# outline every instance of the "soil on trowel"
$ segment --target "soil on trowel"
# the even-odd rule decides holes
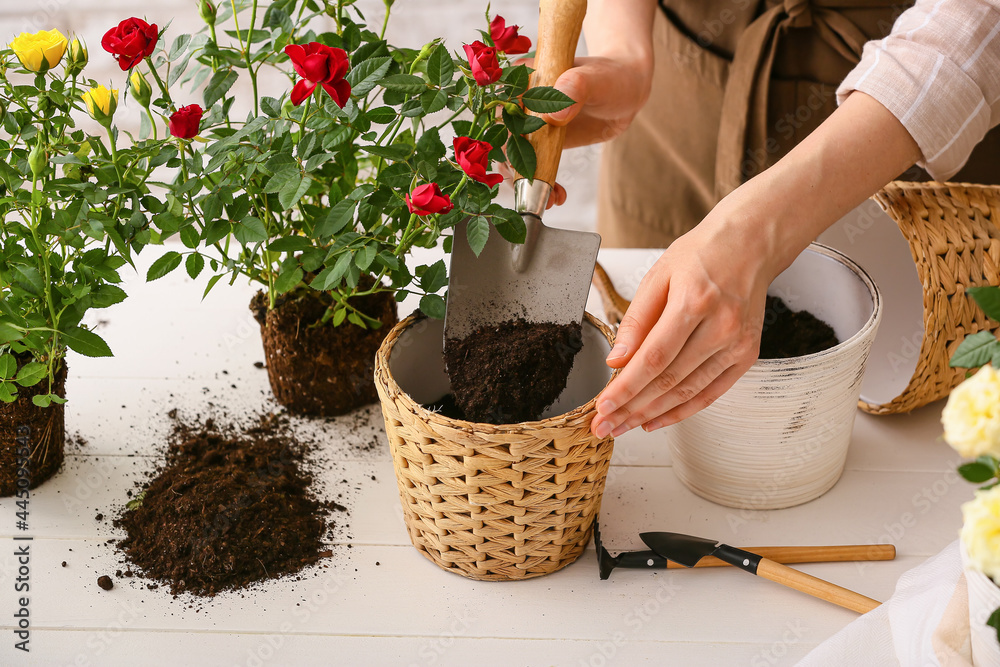
[[[538,420],[549,405],[554,403],[565,387],[577,353],[582,347],[582,329],[580,325],[528,322],[522,318],[477,329],[463,339],[448,339],[445,345],[445,360],[452,387],[454,403],[467,421],[495,424],[504,424]]]
[[[313,479],[303,468],[306,447],[295,441],[279,419],[269,414],[249,428],[218,427],[212,419],[194,425],[176,424],[166,454],[165,463],[114,524],[127,533],[117,546],[143,575],[169,586],[172,593],[188,592],[210,597],[226,589],[240,589],[259,581],[294,573],[326,556],[322,540],[327,531],[329,506],[317,500],[311,488]]]
[[[792,311],[781,298],[768,295],[766,301],[759,359],[782,359],[813,354],[831,348],[839,343],[831,326],[808,311]]]

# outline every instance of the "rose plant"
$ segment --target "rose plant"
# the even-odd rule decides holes
[[[961,537],[971,567],[996,582],[1000,582],[1000,371],[1000,342],[989,330],[967,336],[955,351],[950,362],[954,368],[980,368],[951,392],[942,414],[945,441],[964,457],[975,459],[960,466],[957,471],[968,481],[982,485],[973,500],[964,504]],[[989,286],[966,289],[987,316],[1000,321],[1000,287]],[[987,624],[995,629],[1000,642],[1000,607],[987,618]]]
[[[162,236],[178,235],[187,249],[167,251],[151,268],[148,277],[153,280],[183,266],[192,277],[211,270],[206,293],[221,279],[247,278],[263,287],[258,312],[263,328],[269,313],[287,303],[319,302],[321,316],[301,326],[383,329],[385,322],[360,305],[364,298],[380,294],[399,301],[409,294],[419,295],[421,310],[433,317],[444,316],[445,261],[422,265],[412,261],[413,248],[450,247],[449,233],[459,220],[469,217],[468,238],[474,250],[481,250],[491,233],[519,243],[526,232],[520,215],[494,202],[501,179],[493,164],[506,156],[517,171],[530,178],[534,174],[535,153],[524,137],[544,124],[523,111],[552,112],[573,102],[553,88],[528,89],[529,68],[512,62],[495,38],[513,54],[527,50],[531,42],[499,17],[459,56],[436,40],[415,49],[392,46],[384,38],[393,2],[385,0],[386,15],[377,33],[368,27],[361,12],[350,1],[282,0],[265,4],[253,0],[216,7],[206,0],[200,4],[207,26],[201,34],[178,40],[157,67],[170,66],[169,84],[204,85],[199,140],[182,131],[182,175],[172,184],[165,203],[174,223]],[[264,70],[285,76],[289,87],[261,89]],[[237,98],[235,84],[249,81],[250,99]],[[330,31],[319,31],[324,20],[332,24]],[[359,373],[370,384],[370,370]]]

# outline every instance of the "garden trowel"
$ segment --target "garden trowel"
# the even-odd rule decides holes
[[[522,214],[526,229],[525,244],[511,244],[493,229],[478,258],[468,243],[466,221],[456,226],[451,257],[449,291],[445,324],[445,339],[462,339],[478,328],[521,318],[531,322],[552,322],[558,324],[581,324],[601,240],[598,234],[549,228],[542,223],[542,216],[554,187],[566,129],[547,125],[527,136],[536,153],[537,165],[533,181],[519,177],[515,182],[515,209]],[[530,87],[552,86],[561,74],[572,66],[586,8],[586,0],[541,0],[538,43]]]
[[[642,540],[655,554],[688,567],[695,567],[705,556],[713,556],[724,562],[751,573],[857,612],[865,613],[879,606],[880,602],[781,564],[757,554],[711,540],[677,533],[663,532],[647,532],[639,535]]]

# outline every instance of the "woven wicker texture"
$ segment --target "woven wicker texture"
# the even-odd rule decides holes
[[[995,331],[998,325],[988,319],[965,291],[967,287],[1000,284],[1000,229],[996,226],[1000,218],[1000,186],[954,183],[924,182],[892,182],[873,198],[897,224],[908,243],[922,284],[924,334],[915,371],[905,389],[893,401],[878,405],[860,401],[859,406],[868,413],[883,414],[907,412],[944,397],[964,378],[965,370],[949,367],[949,359],[965,336],[986,329]]]
[[[599,508],[613,449],[613,438],[598,440],[588,430],[595,413],[595,399],[567,413],[540,421],[498,426],[454,420],[425,409],[402,391],[389,372],[389,359],[399,335],[416,320],[411,315],[392,330],[378,351],[375,374],[406,525],[413,545],[442,568],[478,580],[520,580],[554,572],[575,560],[586,546]],[[613,335],[609,328],[588,314],[587,319],[611,342]]]

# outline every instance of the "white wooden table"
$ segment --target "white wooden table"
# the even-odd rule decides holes
[[[311,569],[302,581],[276,580],[245,594],[226,593],[208,601],[147,589],[142,579],[118,579],[112,592],[100,591],[95,580],[122,567],[108,540],[119,537],[108,520],[128,499],[125,494],[151,465],[170,427],[169,409],[194,417],[211,401],[218,412],[239,416],[274,408],[264,370],[253,367],[263,356],[258,329],[246,307],[253,288],[221,285],[201,302],[202,279],[194,283],[180,272],[148,285],[139,276],[128,280],[129,301],[101,313],[100,329],[116,353],[115,359],[94,360],[71,356],[67,432],[86,439],[85,445],[69,445],[64,469],[31,495],[30,655],[14,650],[15,505],[10,498],[0,501],[0,665],[637,665],[789,665],[855,618],[856,614],[733,569],[651,571],[619,569],[600,582],[592,546],[576,563],[555,574],[519,583],[480,583],[440,570],[408,544],[378,406],[329,422],[298,422],[296,427],[323,439],[326,468],[320,478],[325,493],[350,507],[349,516],[338,515],[330,567]],[[940,402],[907,416],[873,417],[859,413],[844,477],[826,496],[800,507],[777,511],[739,511],[715,505],[690,493],[675,477],[662,435],[630,433],[618,439],[603,503],[602,529],[611,552],[643,548],[637,534],[644,530],[671,530],[716,538],[738,546],[895,543],[899,555],[895,562],[804,565],[801,569],[879,599],[889,597],[900,574],[941,550],[958,535],[960,503],[972,497],[972,488],[954,474],[957,457],[940,439]],[[648,251],[607,250],[600,257],[614,280],[627,292],[651,263]],[[142,276],[156,251],[143,258]],[[603,312],[593,297],[591,311]]]

